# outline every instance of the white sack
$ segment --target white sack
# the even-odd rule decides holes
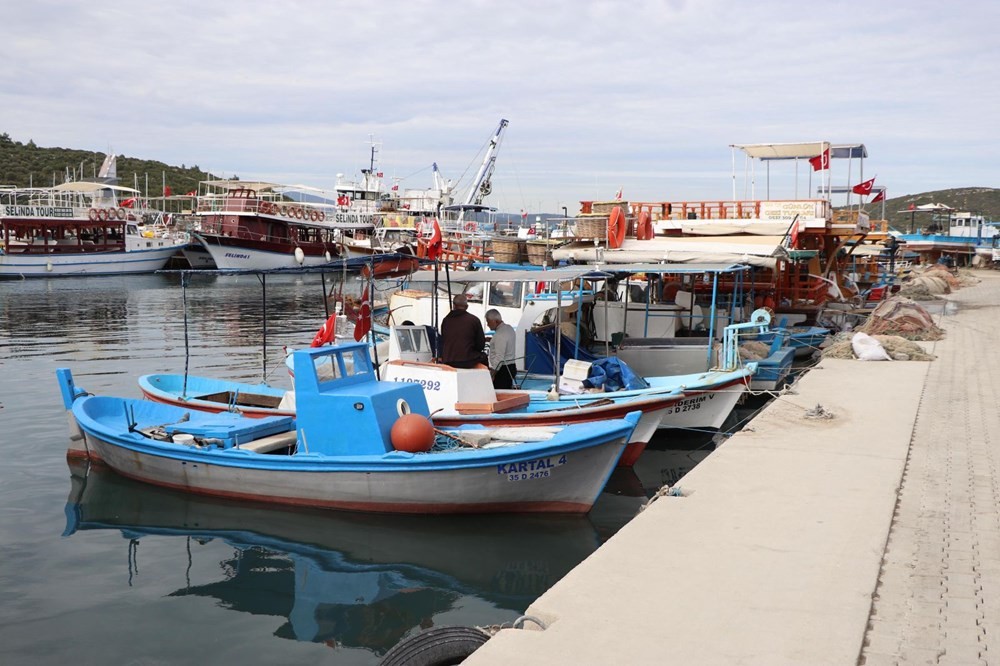
[[[880,342],[868,334],[859,331],[854,334],[851,340],[852,350],[859,360],[866,361],[871,361],[892,360],[890,356]]]

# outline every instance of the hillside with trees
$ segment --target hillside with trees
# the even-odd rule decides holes
[[[887,199],[885,203],[885,218],[890,222],[890,226],[901,232],[910,232],[912,227],[919,228],[930,223],[931,219],[927,214],[912,214],[910,209],[927,204],[942,204],[958,211],[966,211],[983,215],[987,221],[1000,221],[1000,189],[983,187],[965,187],[906,195]],[[882,203],[867,204],[866,208],[873,219],[880,219],[882,215]]]
[[[72,180],[95,179],[107,153],[61,148],[38,147],[31,139],[26,143],[13,140],[6,132],[0,135],[0,185],[22,187],[46,187]],[[157,197],[163,194],[164,184],[176,195],[198,190],[199,181],[214,179],[214,175],[203,171],[197,166],[172,166],[162,162],[118,155],[116,160],[119,185],[138,188],[144,196]]]

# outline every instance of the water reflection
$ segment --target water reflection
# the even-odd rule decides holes
[[[232,554],[218,563],[218,578],[206,583],[187,585],[168,594],[172,597],[197,596],[215,599],[223,608],[253,614],[288,618],[275,634],[284,638],[366,649],[381,655],[411,631],[436,625],[436,617],[475,597],[493,607],[496,622],[510,621],[601,543],[596,527],[586,518],[550,516],[395,516],[278,509],[261,505],[251,506],[185,494],[134,482],[103,468],[71,465],[71,489],[66,508],[66,536],[89,530],[118,530],[128,541],[127,575],[120,579],[127,585],[143,571],[138,542],[153,535],[188,539],[188,561],[167,560],[188,573],[202,551],[215,560],[219,557],[202,547],[220,541],[232,548]]]

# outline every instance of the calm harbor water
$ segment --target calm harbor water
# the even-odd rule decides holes
[[[7,458],[0,470],[0,664],[58,664],[313,663],[375,664],[397,641],[430,626],[493,624],[513,621],[536,598],[619,529],[658,486],[676,481],[712,450],[706,437],[684,437],[682,451],[665,439],[643,454],[635,471],[619,470],[588,517],[532,516],[451,517],[374,515],[285,509],[200,498],[129,481],[101,468],[66,463],[67,422],[55,379],[56,367],[71,367],[78,385],[93,393],[138,396],[138,375],[185,370],[185,307],[177,274],[132,277],[0,282],[0,436]],[[262,289],[257,277],[196,276],[187,290],[189,372],[255,382],[262,380]],[[270,277],[267,282],[267,380],[288,387],[281,348],[307,345],[325,316],[319,275]]]

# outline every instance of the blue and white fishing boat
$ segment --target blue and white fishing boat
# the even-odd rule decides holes
[[[247,500],[351,510],[410,513],[537,512],[585,513],[589,510],[620,457],[640,415],[633,413],[622,419],[543,429],[504,429],[464,428],[447,431],[432,429],[423,390],[418,384],[378,382],[365,344],[354,343],[295,351],[296,417],[276,416],[254,419],[230,413],[215,414],[136,399],[87,395],[74,385],[69,369],[58,370],[64,403],[78,429],[84,455],[100,460],[122,475],[153,484],[204,494]],[[412,415],[420,415],[437,438],[434,448],[424,454],[398,450],[401,440],[392,427]]]

